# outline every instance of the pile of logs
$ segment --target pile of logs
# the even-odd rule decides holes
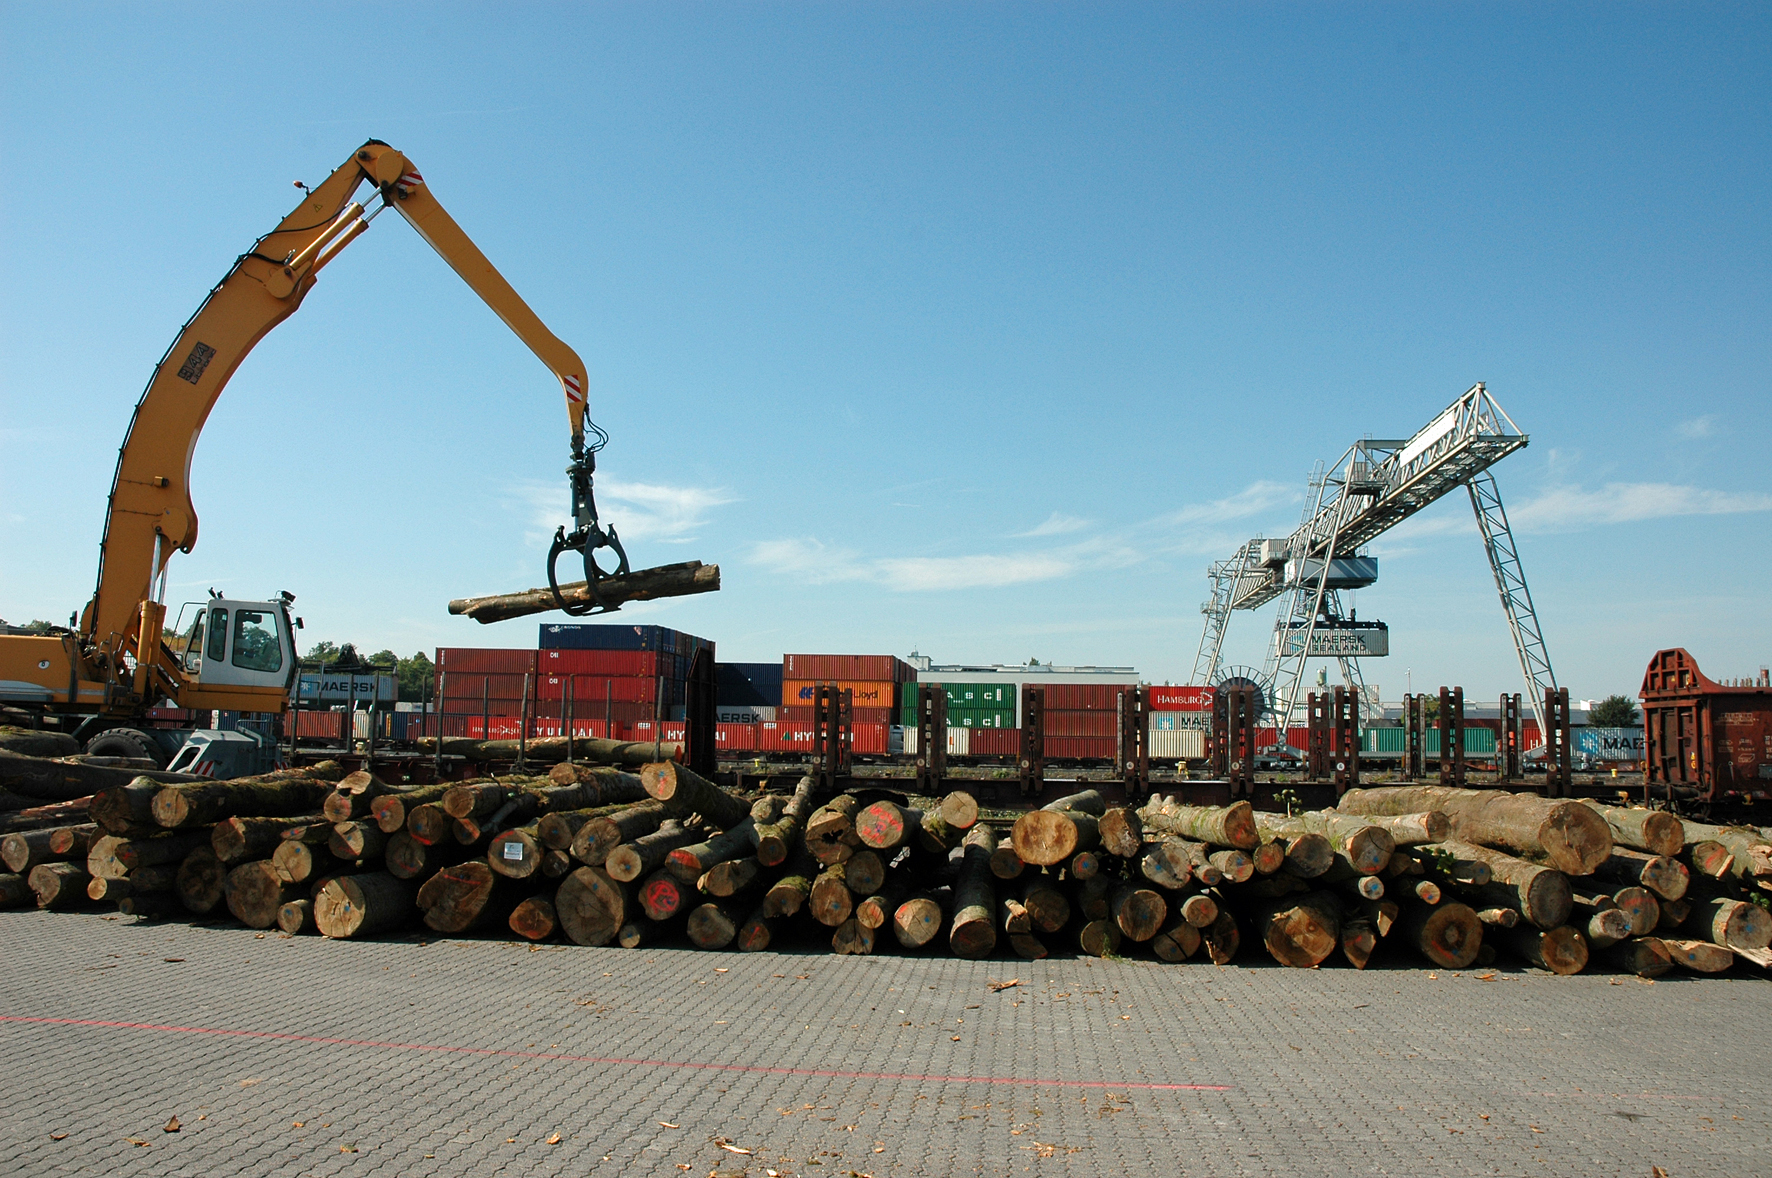
[[[105,904],[134,916],[227,915],[251,927],[348,939],[422,929],[449,935],[477,930],[626,948],[680,941],[705,949],[759,950],[792,942],[828,945],[834,953],[944,950],[962,958],[1078,952],[1224,964],[1248,947],[1287,966],[1366,965],[1381,953],[1453,970],[1492,963],[1501,954],[1564,975],[1598,964],[1650,977],[1677,967],[1716,973],[1739,959],[1772,965],[1772,840],[1757,828],[1700,826],[1660,812],[1489,791],[1407,786],[1349,791],[1335,810],[1285,815],[1156,799],[1134,810],[1085,791],[996,822],[964,791],[914,807],[899,795],[850,793],[818,800],[809,776],[791,794],[735,795],[673,761],[642,761],[652,747],[583,741],[576,752],[599,759],[456,783],[398,787],[330,763],[230,781],[160,782],[144,776],[99,790],[85,805],[89,821],[16,830],[0,840],[0,904],[68,908]]]

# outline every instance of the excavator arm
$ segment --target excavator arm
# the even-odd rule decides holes
[[[191,552],[198,536],[198,518],[189,490],[192,457],[204,423],[235,369],[261,339],[299,307],[324,267],[389,206],[397,210],[556,376],[564,393],[570,426],[573,531],[559,530],[548,562],[551,585],[555,560],[562,551],[582,552],[591,588],[604,576],[629,572],[616,532],[599,524],[591,491],[595,457],[607,436],[586,418],[586,373],[580,357],[548,329],[431,194],[416,166],[389,145],[372,139],[304,197],[294,211],[239,258],[183,329],[156,367],[121,447],[104,528],[96,590],[79,623],[79,639],[93,674],[121,688],[121,659],[127,653],[137,661],[132,694],[148,701],[156,689],[177,698],[186,680],[178,661],[161,648],[166,566],[174,550]],[[597,567],[594,552],[609,547],[620,563],[607,575]]]

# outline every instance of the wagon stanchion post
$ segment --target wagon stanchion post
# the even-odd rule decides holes
[[[1404,696],[1405,728],[1405,746],[1403,774],[1405,780],[1420,781],[1424,774],[1424,739],[1425,717],[1424,694],[1414,693]]]
[[[442,712],[443,700],[446,695],[446,672],[438,671],[438,690],[435,699],[435,710],[434,715],[436,726],[433,760],[433,773],[437,780],[442,780],[442,767],[443,729]],[[431,716],[426,716],[425,731],[429,734]]]
[[[1521,773],[1521,697],[1519,693],[1503,693],[1500,702],[1501,706],[1503,747],[1499,759],[1503,783],[1519,780]]]
[[[1020,715],[1021,750],[1018,764],[1020,791],[1023,796],[1037,796],[1043,792],[1045,764],[1044,749],[1044,687],[1024,686],[1021,688]]]
[[[1328,702],[1326,695],[1313,692],[1307,694],[1307,741],[1305,767],[1305,781],[1320,782],[1327,775],[1329,758],[1328,741],[1329,737]]]
[[[561,711],[562,725],[566,742],[566,761],[569,765],[574,762],[574,735],[572,730],[574,721],[574,690],[576,675],[567,674],[565,680]]]
[[[1570,795],[1572,765],[1571,761],[1569,697],[1567,688],[1546,688],[1544,699],[1544,713],[1547,729],[1545,733],[1546,797],[1565,797]]]
[[[946,774],[947,738],[947,690],[942,684],[918,684],[918,748],[915,768],[920,791],[929,795],[940,795]]]
[[[1120,725],[1118,745],[1120,773],[1129,798],[1141,798],[1149,793],[1149,713],[1146,689],[1140,685],[1134,685],[1119,692],[1117,697]]]
[[[1440,738],[1439,765],[1439,785],[1463,788],[1465,782],[1465,768],[1463,742],[1464,719],[1462,687],[1449,688],[1442,686],[1439,690],[1439,707],[1438,726]]]
[[[1339,684],[1333,689],[1331,718],[1334,750],[1332,765],[1334,786],[1338,797],[1348,789],[1359,785],[1359,766],[1360,744],[1358,694]]]

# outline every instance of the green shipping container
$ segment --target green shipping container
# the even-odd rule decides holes
[[[1004,711],[1014,715],[1017,703],[1015,684],[990,683],[946,683],[938,685],[946,690],[950,726],[1015,727],[1014,719],[1007,725],[960,724],[953,718],[960,712]],[[916,723],[916,710],[919,685],[906,683],[903,688],[900,714],[903,724]]]
[[[1400,727],[1384,727],[1363,729],[1362,750],[1373,754],[1403,755],[1407,749],[1407,730]],[[1466,758],[1490,759],[1496,755],[1496,735],[1492,729],[1466,726],[1462,735]],[[1423,734],[1423,759],[1437,760],[1440,754],[1440,734],[1437,727],[1430,727]]]

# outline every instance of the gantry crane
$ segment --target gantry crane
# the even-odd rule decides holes
[[[1363,635],[1379,636],[1383,625],[1359,622],[1342,614],[1340,593],[1370,585],[1377,580],[1377,558],[1361,555],[1361,548],[1420,510],[1463,486],[1470,498],[1540,732],[1544,732],[1543,695],[1556,681],[1491,466],[1530,441],[1479,382],[1409,439],[1356,441],[1331,467],[1315,470],[1300,527],[1285,538],[1252,537],[1231,558],[1211,565],[1212,596],[1201,606],[1206,619],[1191,681],[1199,686],[1218,682],[1222,647],[1230,613],[1281,600],[1261,681],[1269,711],[1283,731],[1294,712],[1309,657],[1336,657],[1345,681],[1365,703],[1357,660]],[[1321,642],[1318,631],[1332,632],[1338,643]]]

